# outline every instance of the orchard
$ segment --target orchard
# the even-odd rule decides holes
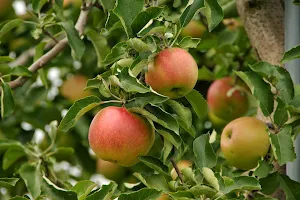
[[[296,160],[300,155],[296,142],[300,127],[300,87],[294,77],[299,75],[289,73],[286,66],[300,58],[300,45],[296,43],[290,48],[285,50],[285,39],[290,35],[285,33],[285,2],[279,0],[79,0],[0,0],[0,107],[1,111],[0,130],[0,200],[7,200],[228,200],[300,200],[300,181],[287,173],[287,164]],[[300,2],[296,0],[290,5],[299,10]]]

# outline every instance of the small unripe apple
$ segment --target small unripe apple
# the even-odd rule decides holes
[[[201,38],[206,30],[206,28],[201,22],[196,20],[191,20],[193,21],[190,21],[186,27],[184,27],[181,33],[181,34],[183,37],[187,36],[191,36],[193,38]]]
[[[210,86],[208,90],[207,97],[207,101],[209,109],[216,116],[222,119],[229,121],[245,115],[248,110],[249,104],[247,94],[243,91],[237,87],[235,87],[233,78],[229,77],[226,77],[221,79],[214,81]]]
[[[135,165],[139,161],[137,157],[147,155],[153,144],[154,143],[155,135],[154,129],[146,119],[135,113],[130,112],[124,107],[109,106],[99,111],[95,116],[90,125],[88,139],[91,148],[98,158],[126,167]]]
[[[101,160],[103,159],[98,159],[97,162],[97,167],[96,165],[97,172],[101,174],[107,178],[114,181],[119,182],[125,177],[126,169],[123,167],[113,163],[107,161]]]
[[[229,123],[223,130],[221,137],[221,149],[226,159],[230,164],[239,169],[245,170],[249,170],[254,168],[258,165],[258,161],[267,154],[270,146],[268,127],[261,121],[253,117],[241,117]]]
[[[75,101],[77,100],[88,96],[92,94],[91,93],[90,91],[84,91],[84,89],[88,80],[85,76],[80,75],[76,75],[70,78],[69,78],[65,81],[64,82],[60,90],[62,95],[63,96],[71,101]]]
[[[198,77],[198,69],[197,64],[192,56],[186,50],[179,48],[168,48],[158,53],[155,57],[153,61],[148,64],[148,70],[145,75],[145,79],[146,83],[152,87],[155,91],[163,95],[167,96],[171,98],[178,98],[183,96],[190,92],[194,87],[197,81]]]
[[[181,171],[184,169],[189,167],[192,166],[192,162],[189,160],[182,160],[178,162],[177,165],[178,169]],[[173,168],[171,171],[171,176],[173,179],[174,181],[178,176],[178,175],[175,169]]]

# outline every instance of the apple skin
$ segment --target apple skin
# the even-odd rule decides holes
[[[85,76],[80,75],[76,75],[72,77],[67,79],[63,84],[60,90],[60,91],[62,95],[63,96],[73,102],[77,100],[88,96],[92,94],[90,91],[83,91],[86,86],[86,84],[88,80]]]
[[[125,176],[126,170],[125,168],[116,164],[100,159],[98,159],[97,162],[97,167],[96,165],[97,173],[103,174],[102,175],[111,180],[118,182],[122,181]]]
[[[182,160],[178,162],[177,165],[178,169],[181,171],[186,168],[191,167],[193,163],[189,160]],[[171,176],[174,181],[178,176],[178,175],[175,169],[173,168],[171,171]]]
[[[215,115],[213,112],[209,111],[208,113],[208,117],[213,126],[213,127],[218,129],[222,128],[229,123],[229,121],[222,119]]]
[[[171,200],[169,196],[170,195],[164,194],[163,194],[156,200]]]
[[[148,64],[148,70],[145,75],[145,79],[146,83],[152,87],[152,89],[161,94],[167,96],[171,98],[179,98],[185,95],[191,91],[194,87],[197,81],[198,77],[198,69],[197,64],[194,59],[186,50],[179,48],[168,48],[158,53],[155,57],[153,61]]]
[[[223,130],[221,137],[221,149],[226,159],[230,164],[239,169],[245,170],[249,170],[254,168],[258,165],[258,161],[267,154],[270,146],[268,127],[261,121],[253,117],[241,117],[229,123]]]
[[[63,5],[65,7],[66,7],[72,4],[77,7],[80,8],[81,4],[82,4],[82,0],[64,0]]]
[[[189,36],[193,38],[201,38],[206,30],[206,27],[200,22],[196,20],[191,20],[193,21],[190,21],[186,27],[184,27],[181,33],[181,37],[182,36],[184,37]]]
[[[109,106],[99,111],[95,116],[90,125],[88,138],[90,146],[98,158],[126,167],[132,166],[139,162],[138,157],[147,155],[154,142],[155,136],[154,130],[148,121],[142,117],[134,113],[129,112],[126,108],[122,107]]]
[[[230,121],[239,117],[241,117],[246,114],[247,110],[248,112],[249,104],[247,94],[243,91],[237,89],[228,96],[230,92],[230,91],[234,86],[234,82],[233,78],[229,77],[225,77],[225,78],[220,79],[213,82],[210,86],[207,93],[207,101],[209,109],[216,116],[220,118],[225,120]]]

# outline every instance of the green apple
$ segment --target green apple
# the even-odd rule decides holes
[[[101,174],[107,178],[114,181],[119,182],[125,177],[126,170],[127,169],[123,167],[113,163],[100,159],[98,159],[97,162],[97,167],[96,165],[97,172]]]
[[[184,36],[189,36],[193,38],[201,38],[205,32],[206,31],[206,27],[199,21],[195,20],[191,20],[193,21],[190,21],[186,27],[184,27],[181,33],[181,36],[186,37]]]

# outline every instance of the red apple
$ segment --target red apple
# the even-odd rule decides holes
[[[98,158],[126,167],[136,164],[139,156],[144,156],[148,153],[154,142],[155,136],[154,130],[150,124],[146,119],[135,113],[129,112],[126,108],[110,106],[103,109],[98,112],[92,121],[89,129],[89,133],[88,137],[90,146]]]
[[[258,161],[267,154],[270,146],[268,127],[261,121],[253,117],[241,117],[229,123],[224,129],[221,136],[221,149],[227,161],[238,169],[247,170],[254,168],[258,165]]]
[[[198,68],[196,63],[194,59],[186,50],[179,48],[168,48],[158,53],[155,57],[153,61],[148,64],[148,70],[145,76],[146,83],[152,87],[155,91],[163,95],[168,96],[171,98],[178,98],[183,96],[190,92],[194,87],[197,81],[198,75]]]

